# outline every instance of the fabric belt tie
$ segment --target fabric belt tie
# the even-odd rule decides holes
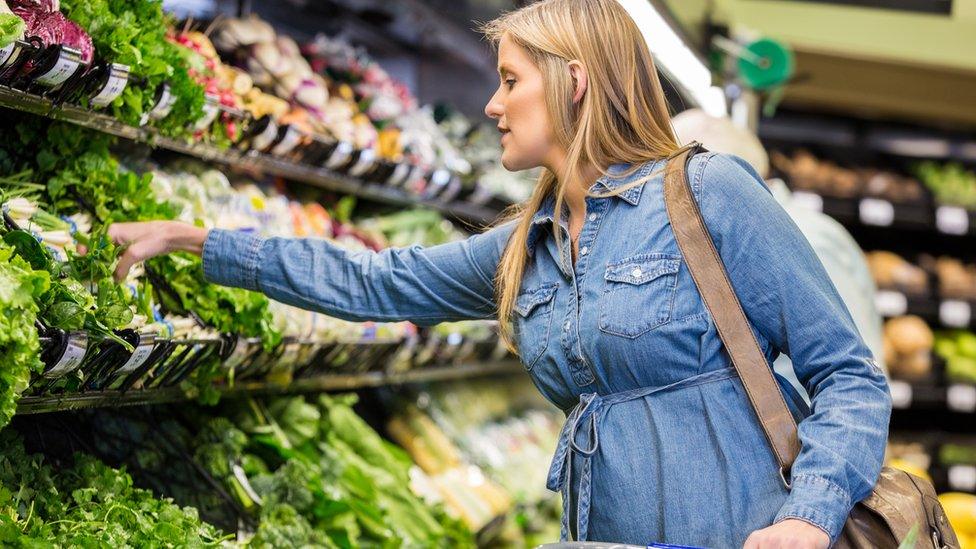
[[[578,541],[587,541],[591,499],[592,457],[599,449],[599,426],[608,409],[616,404],[641,399],[655,394],[733,378],[739,376],[732,367],[690,377],[666,386],[647,387],[605,395],[594,393],[585,393],[580,396],[580,401],[569,414],[560,434],[547,479],[547,489],[561,493],[563,510],[561,529],[561,541],[568,541],[570,532],[569,502],[572,491],[572,476],[574,456],[582,461],[577,490],[578,494],[576,532]]]

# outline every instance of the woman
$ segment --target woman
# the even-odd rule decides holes
[[[432,247],[352,253],[318,240],[270,238],[163,222],[113,225],[111,235],[128,247],[118,267],[121,275],[135,262],[177,249],[203,254],[206,277],[215,282],[262,291],[277,300],[349,320],[409,320],[422,324],[496,316],[539,390],[567,413],[601,395],[603,404],[589,422],[566,434],[549,475],[549,488],[565,490],[564,532],[577,538],[641,544],[659,541],[707,546],[824,548],[836,539],[853,504],[869,494],[882,463],[890,406],[885,382],[813,251],[749,166],[737,157],[708,153],[695,156],[688,168],[694,195],[761,346],[770,361],[782,351],[793,358],[798,375],[813,398],[813,412],[799,426],[802,449],[786,485],[675,242],[663,203],[661,167],[678,148],[652,58],[635,24],[615,0],[544,0],[490,22],[484,30],[498,46],[500,85],[485,109],[502,134],[503,164],[509,170],[544,168],[533,196],[505,224],[461,242]],[[655,388],[662,389],[637,398],[606,398]]]

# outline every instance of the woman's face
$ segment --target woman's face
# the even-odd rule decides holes
[[[503,151],[501,160],[504,167],[510,171],[524,170],[550,164],[554,141],[545,100],[543,76],[524,50],[504,34],[498,46],[498,66],[500,85],[486,106],[485,114],[495,120],[502,135],[501,140]]]

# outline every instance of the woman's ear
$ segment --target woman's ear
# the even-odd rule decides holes
[[[576,104],[580,102],[586,91],[588,86],[588,75],[586,69],[580,61],[576,60],[571,60],[568,64],[571,77],[573,81],[574,87],[573,103]]]

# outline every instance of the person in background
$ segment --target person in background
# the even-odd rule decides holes
[[[748,130],[737,126],[728,117],[714,117],[697,108],[682,112],[671,119],[678,141],[683,144],[698,141],[707,149],[714,152],[733,154],[747,161],[763,178],[773,196],[786,211],[812,246],[849,311],[861,336],[870,349],[879,367],[883,369],[882,318],[876,308],[874,298],[876,288],[862,250],[844,227],[831,217],[796,203],[784,181],[778,178],[769,178],[769,158],[758,137]],[[808,406],[810,401],[809,396],[798,380],[789,357],[782,353],[774,363],[774,371],[791,383]]]

